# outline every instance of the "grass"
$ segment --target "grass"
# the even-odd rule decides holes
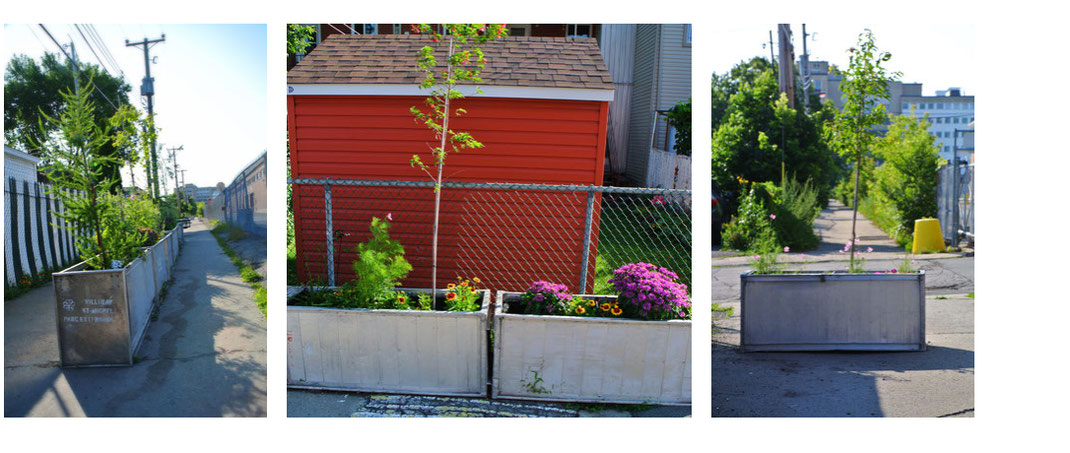
[[[723,306],[719,303],[714,303],[711,307],[711,312],[718,313],[724,313],[719,317],[714,317],[714,319],[724,319],[732,317],[734,313],[734,307],[730,306]]]
[[[613,277],[613,271],[623,265],[638,262],[648,262],[671,270],[679,275],[678,281],[687,285],[690,293],[691,279],[691,244],[682,239],[685,235],[689,241],[691,231],[680,231],[673,235],[673,229],[690,220],[682,214],[676,216],[673,221],[666,222],[662,217],[651,221],[650,216],[651,209],[641,204],[645,200],[637,199],[634,203],[622,201],[614,204],[603,202],[598,233],[598,252],[595,262],[595,282],[593,294],[604,295],[612,295],[617,293],[607,280]]]
[[[238,268],[243,281],[250,284],[254,291],[254,299],[260,311],[266,316],[267,312],[266,289],[261,283],[264,278],[258,273],[229,247],[228,240],[238,240],[245,237],[246,233],[239,228],[228,224],[224,222],[214,222],[211,232],[219,245],[224,252],[230,259],[233,265]]]
[[[895,214],[895,209],[884,205],[870,197],[868,197],[860,201],[859,206],[859,212],[881,229],[886,234],[891,238],[895,240],[898,245],[905,248],[911,246],[913,240],[912,233],[901,228],[899,219]]]
[[[972,299],[975,298],[975,294],[972,292],[967,294],[967,297]]]

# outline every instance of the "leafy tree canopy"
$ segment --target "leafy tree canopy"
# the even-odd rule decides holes
[[[8,62],[4,76],[4,133],[6,142],[33,155],[47,158],[35,144],[48,142],[48,135],[59,132],[58,125],[43,120],[42,114],[48,117],[58,117],[67,102],[62,93],[67,90],[74,90],[74,70],[66,62],[66,58],[58,54],[46,53],[39,63],[26,55],[17,55]],[[128,104],[127,95],[132,87],[122,79],[112,76],[95,65],[82,62],[78,78],[80,85],[89,88],[89,100],[94,103],[93,120],[99,129],[108,129],[110,120],[120,108]],[[105,175],[112,180],[118,180],[122,161],[110,159],[103,170]],[[98,151],[104,156],[122,158],[114,144],[106,142]]]

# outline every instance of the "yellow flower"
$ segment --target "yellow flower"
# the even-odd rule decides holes
[[[451,301],[456,299],[457,298],[457,294],[452,292],[447,294],[446,299]]]
[[[610,310],[611,308],[611,304],[607,302],[600,305],[601,310],[606,311]]]
[[[592,307],[595,307],[597,305],[595,301],[591,300],[592,301],[588,301],[588,305]]]
[[[478,292],[477,291],[474,287],[472,288],[470,288],[470,293],[474,294]]]
[[[576,307],[575,311],[577,314],[581,314],[581,315],[585,313],[585,309],[581,306],[577,306],[579,307]]]
[[[622,313],[622,310],[618,307],[614,307],[611,312],[613,315],[618,316]]]
[[[406,301],[406,300],[405,296],[403,296],[399,295],[397,298],[398,302],[401,303],[405,303]]]
[[[481,281],[478,277],[474,277],[472,280],[476,283],[481,283]]]
[[[466,280],[464,281],[459,285],[464,286],[468,286],[468,281]]]
[[[446,287],[447,290],[453,289],[457,286],[456,285],[451,283],[452,284],[448,284]]]

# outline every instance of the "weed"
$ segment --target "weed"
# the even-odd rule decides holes
[[[938,300],[945,300],[949,299],[945,296],[939,296],[935,298]]]
[[[734,313],[734,307],[730,306],[723,306],[719,303],[714,303],[711,307],[711,312],[719,314],[720,315],[714,315],[714,319],[724,319],[732,317]]]
[[[245,266],[240,268],[240,273],[243,281],[247,283],[259,282],[264,278],[260,275],[250,267]]]
[[[528,381],[524,380],[521,381],[522,385],[526,388],[528,393],[537,394],[547,394],[552,393],[541,384],[545,381],[539,376],[538,371],[534,370],[530,370],[532,371],[534,377],[532,381]]]
[[[975,296],[976,295],[972,292],[967,294],[967,297],[973,299]]]

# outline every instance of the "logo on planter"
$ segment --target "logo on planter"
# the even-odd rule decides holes
[[[73,311],[75,305],[75,301],[72,300],[74,299],[67,299],[62,302],[62,307],[63,305],[64,310],[68,312]]]

